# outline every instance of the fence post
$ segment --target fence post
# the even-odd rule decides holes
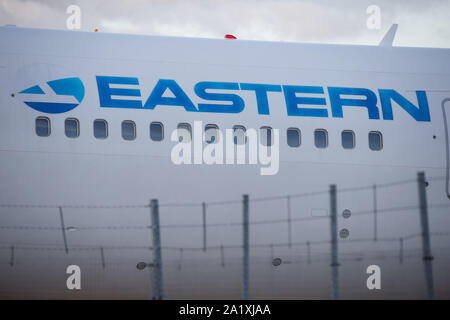
[[[272,242],[270,245],[271,259],[271,263],[274,259],[274,246]]]
[[[64,244],[66,254],[68,254],[68,247],[66,235],[66,229],[64,224],[63,211],[62,207],[60,206],[59,208],[60,218],[62,233]]]
[[[206,220],[206,205],[204,201],[202,204],[202,209],[203,227],[203,251],[206,252],[207,245],[206,240],[207,242],[207,237]]]
[[[153,278],[155,295],[154,299],[163,299],[163,285],[162,264],[161,243],[160,236],[159,213],[159,207],[157,199],[152,199],[150,204],[151,210],[152,233],[153,245],[153,253],[154,259],[153,266],[154,264]]]
[[[11,246],[10,250],[11,249],[10,263],[10,266],[13,267],[14,265],[14,246]]]
[[[402,264],[403,264],[403,237],[400,237],[399,240],[399,250],[400,248],[399,257],[399,263]]]
[[[104,250],[102,246],[100,249],[101,258],[102,266],[103,270],[104,269],[106,268],[106,263],[105,261]]]
[[[249,210],[248,195],[243,195],[243,255],[244,253],[243,262],[243,285],[242,300],[249,300]]]
[[[288,194],[287,199],[287,210],[288,218],[287,216],[288,228],[288,246],[290,249],[292,245],[292,241],[291,218],[291,206],[290,197]]]
[[[373,217],[374,219],[373,224],[374,231],[373,229],[374,237],[374,242],[378,241],[377,240],[377,189],[376,185],[373,185],[373,210],[374,208],[373,215],[374,213]]]
[[[221,266],[224,267],[225,267],[225,262],[224,249],[223,245],[220,246],[221,256]]]
[[[311,256],[310,245],[310,241],[308,241],[310,240],[306,241],[307,251],[307,264],[311,264]]]
[[[425,172],[418,172],[417,177],[419,196],[420,218],[422,234],[423,258],[426,285],[427,289],[427,295],[429,300],[434,299],[433,277],[432,268],[432,263],[433,257],[431,251],[430,239],[428,217],[428,210],[426,193],[426,189]]]
[[[181,270],[182,266],[183,252],[183,248],[180,248],[180,254],[179,261],[178,270]]]
[[[339,297],[338,290],[338,269],[339,265],[338,260],[337,230],[337,208],[336,189],[336,185],[330,185],[329,193],[330,199],[330,210],[331,232],[331,258],[332,280],[332,299],[336,301]]]

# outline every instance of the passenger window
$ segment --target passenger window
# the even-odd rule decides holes
[[[136,138],[136,126],[134,122],[129,120],[126,120],[122,122],[121,130],[122,132],[122,138],[129,141],[137,139]]]
[[[162,141],[164,137],[163,125],[159,122],[152,122],[150,125],[150,138],[154,141]]]
[[[191,141],[192,137],[192,132],[191,127],[189,124],[185,123],[179,123],[177,129],[179,142],[188,143]]]
[[[205,127],[205,139],[206,143],[210,144],[211,143],[217,143],[219,138],[219,129],[217,125],[211,124],[207,124]]]
[[[66,136],[70,138],[74,138],[78,137],[80,133],[79,122],[77,119],[73,118],[67,118],[65,121],[65,132]]]
[[[260,128],[260,130],[261,144],[264,146],[272,146],[273,143],[272,138],[272,128],[265,126],[264,126]]]
[[[37,117],[35,121],[35,130],[37,135],[42,137],[46,137],[50,135],[51,130],[50,123],[50,119],[46,117]]]
[[[107,138],[108,134],[108,125],[106,121],[102,119],[96,119],[94,122],[94,134],[95,138],[99,139],[103,139]]]
[[[288,128],[287,131],[287,143],[289,147],[299,147],[301,143],[301,141],[300,130],[296,128]]]
[[[355,135],[353,131],[349,130],[345,130],[341,132],[342,147],[345,149],[353,149],[355,146]]]
[[[324,129],[316,129],[314,133],[315,146],[318,148],[326,148],[328,145],[328,135],[326,130]]]
[[[246,129],[244,126],[240,126],[238,125],[233,127],[233,136],[234,144],[239,145],[247,144],[246,143],[247,139],[246,134]]]
[[[369,148],[372,150],[378,151],[382,149],[383,147],[382,135],[380,132],[376,131],[373,131],[369,132]]]

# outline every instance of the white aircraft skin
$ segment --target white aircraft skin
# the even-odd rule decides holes
[[[295,199],[292,203],[293,217],[310,217],[314,210],[329,210],[328,187],[334,183],[338,190],[338,215],[347,208],[354,212],[373,209],[372,190],[339,193],[340,189],[416,179],[417,172],[423,171],[430,178],[427,194],[429,204],[450,204],[446,188],[448,146],[442,105],[443,100],[450,97],[450,49],[339,45],[147,36],[2,27],[0,33],[0,204],[41,205],[56,206],[146,204],[152,199],[159,199],[161,224],[201,222],[199,209],[164,208],[163,204],[215,202],[241,199],[244,193],[250,196],[250,220],[286,218],[285,202],[251,202],[252,198],[292,195],[318,191],[326,192],[319,198]],[[174,79],[195,105],[212,102],[200,99],[194,92],[195,84],[202,81],[309,86],[322,86],[325,94],[309,95],[325,98],[328,117],[288,116],[283,92],[268,92],[269,115],[259,115],[254,91],[226,90],[240,96],[246,103],[241,113],[188,112],[181,106],[156,106],[153,110],[100,107],[96,76],[137,77],[140,89],[143,103],[159,79]],[[174,165],[170,157],[173,146],[170,135],[180,122],[194,125],[194,121],[216,125],[222,130],[238,125],[257,129],[265,125],[280,130],[280,160],[278,174],[260,176],[260,165]],[[45,82],[66,77],[79,77],[85,86],[85,97],[78,107],[64,113],[50,114],[37,111],[25,105],[20,91],[40,83],[47,94]],[[400,277],[405,281],[419,280],[417,285],[403,285],[374,296],[365,286],[365,267],[380,262],[369,260],[347,270],[344,286],[349,298],[412,297],[424,298],[422,262],[419,254],[415,271],[386,271],[390,280]],[[367,108],[343,106],[343,118],[332,117],[327,87],[367,88],[377,94],[380,119],[369,119]],[[418,121],[393,101],[393,120],[383,120],[378,89],[394,89],[417,107],[416,89],[426,91],[431,121]],[[96,210],[66,213],[67,224],[96,225],[148,224],[148,208],[132,214]],[[72,245],[150,245],[148,233],[70,233]],[[328,291],[313,290],[331,274],[327,263],[309,284],[310,296],[297,286],[292,293],[283,293],[283,285],[290,289],[289,280],[278,287],[278,294],[264,292],[264,281],[253,275],[251,297],[328,297]],[[379,237],[400,237],[421,231],[418,210],[410,214],[386,215],[379,218]],[[57,211],[27,211],[19,215],[20,209],[3,207],[0,225],[58,225]],[[413,182],[393,188],[378,188],[378,209],[418,204],[417,184]],[[326,220],[319,223],[293,225],[293,242],[329,240],[330,223]],[[202,246],[200,232],[162,229],[162,245],[188,248]],[[59,235],[23,233],[4,232],[0,239],[2,245],[19,245],[61,242]],[[250,243],[286,243],[286,224],[251,228]],[[372,215],[362,218],[339,219],[339,226],[349,229],[351,238],[372,238]],[[443,257],[434,261],[437,297],[450,298],[450,283],[445,272],[450,262]],[[241,244],[241,228],[229,230],[210,230],[207,245]],[[430,209],[430,231],[450,231],[449,207]],[[218,208],[210,221],[241,221],[241,204]],[[35,119],[40,116],[48,117],[51,122],[51,134],[47,137],[36,136]],[[136,139],[128,142],[121,137],[121,123],[124,119],[136,122]],[[64,132],[65,118],[77,118],[80,124],[79,138],[67,138]],[[296,149],[286,144],[286,128],[300,128],[302,144]],[[94,119],[105,119],[108,123],[108,138],[96,139],[93,134]],[[149,124],[154,121],[164,124],[164,141],[152,141],[149,136]],[[314,145],[315,129],[327,129],[329,146],[321,150]],[[377,152],[369,148],[368,134],[372,131],[382,132],[383,148]],[[355,132],[355,149],[344,149],[340,143],[343,129]],[[200,293],[182,294],[170,288],[171,271],[164,272],[169,298],[186,297],[202,297]],[[18,296],[28,289],[11,284],[4,296]],[[449,238],[432,238],[432,249],[445,247]],[[354,243],[348,252],[362,253],[370,247]],[[377,250],[397,250],[397,244],[378,244]],[[76,102],[71,96],[54,96],[52,101]],[[295,258],[295,253],[280,250],[283,259]],[[173,255],[175,262],[179,253],[163,252],[163,260]],[[216,293],[206,297],[241,297]],[[259,256],[256,249],[251,253],[258,257],[268,258],[267,250]],[[218,264],[205,271],[213,276]],[[218,261],[217,250],[208,261]],[[241,277],[239,267],[230,276]],[[420,238],[414,248],[421,252]],[[2,252],[2,257],[7,261],[10,253]],[[447,118],[450,113],[450,101],[447,105]],[[270,270],[270,260],[263,260]],[[39,274],[46,278],[44,269]],[[303,246],[295,252],[304,252]]]

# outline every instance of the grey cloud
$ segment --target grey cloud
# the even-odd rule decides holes
[[[117,0],[103,1],[99,0],[59,1],[1,0],[0,5],[0,23],[34,27],[63,29],[66,25],[66,7],[71,4],[79,5],[82,12],[82,30],[93,31],[96,27],[102,32],[116,32],[161,35],[203,37],[222,37],[227,33],[231,33],[242,39],[278,41],[315,42],[360,44],[377,44],[391,24],[400,23],[395,45],[408,46],[450,47],[450,22],[446,16],[450,10],[450,1],[437,0],[433,1],[389,1],[385,0],[373,1],[332,1],[326,0],[308,1],[286,0],[250,0],[246,1],[230,0],[194,0],[190,1],[172,0],[155,0],[147,1],[141,0],[123,1]],[[366,25],[367,16],[366,7],[372,4],[378,5],[381,9],[381,18],[382,24],[380,30],[367,30]]]

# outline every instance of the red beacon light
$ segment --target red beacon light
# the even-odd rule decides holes
[[[238,39],[236,37],[230,34],[227,34],[223,37],[226,39]]]

